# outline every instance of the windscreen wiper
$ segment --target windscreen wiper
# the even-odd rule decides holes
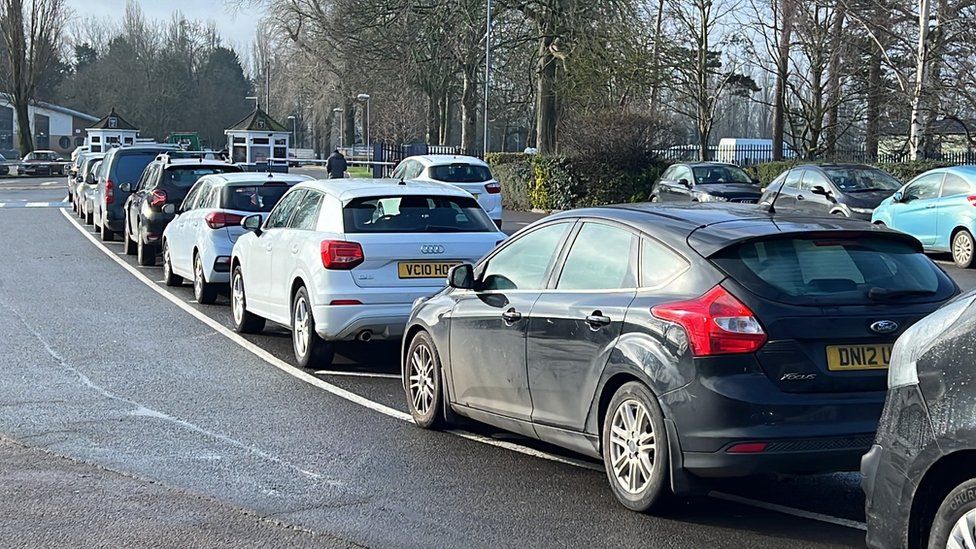
[[[933,295],[938,292],[935,290],[906,289],[890,289],[879,287],[872,287],[867,293],[868,298],[872,300],[882,300],[895,299],[903,297],[924,296]]]

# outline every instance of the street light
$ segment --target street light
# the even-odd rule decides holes
[[[367,148],[368,160],[372,161],[372,149],[370,141],[370,134],[369,130],[370,120],[370,103],[369,105],[370,95],[365,93],[361,93],[357,95],[357,101],[365,103],[364,137]]]
[[[344,130],[344,117],[343,115],[344,109],[340,107],[333,108],[333,112],[339,114],[340,124],[339,148],[343,148]]]
[[[483,152],[486,157],[489,149],[489,90],[491,70],[491,42],[492,20],[492,0],[487,0],[486,25],[486,41],[485,64],[484,114],[484,121]]]
[[[287,119],[292,121],[292,147],[297,143],[297,118],[293,115],[288,115]]]

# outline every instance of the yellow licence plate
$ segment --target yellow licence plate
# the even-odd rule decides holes
[[[460,264],[460,262],[398,262],[398,275],[400,279],[423,278],[446,278],[450,269],[455,266]]]
[[[892,344],[883,344],[881,345],[839,345],[827,347],[827,354],[828,370],[833,371],[844,371],[885,369],[889,367],[892,349]]]

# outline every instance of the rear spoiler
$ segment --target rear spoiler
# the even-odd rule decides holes
[[[910,235],[877,226],[866,227],[862,229],[842,228],[835,229],[823,228],[824,223],[811,223],[809,227],[803,228],[801,223],[794,221],[785,224],[787,228],[773,222],[774,229],[769,231],[770,221],[754,221],[734,222],[736,226],[725,223],[696,228],[687,238],[688,245],[705,258],[710,258],[727,249],[752,241],[764,241],[784,239],[834,239],[855,240],[863,237],[884,238],[903,242],[919,253],[923,253],[924,249],[920,241]]]

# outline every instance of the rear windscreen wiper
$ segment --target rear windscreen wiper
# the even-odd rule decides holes
[[[933,295],[938,292],[935,290],[906,289],[893,289],[895,290],[879,287],[872,287],[867,294],[868,298],[872,300],[879,300],[894,299],[904,297]]]

